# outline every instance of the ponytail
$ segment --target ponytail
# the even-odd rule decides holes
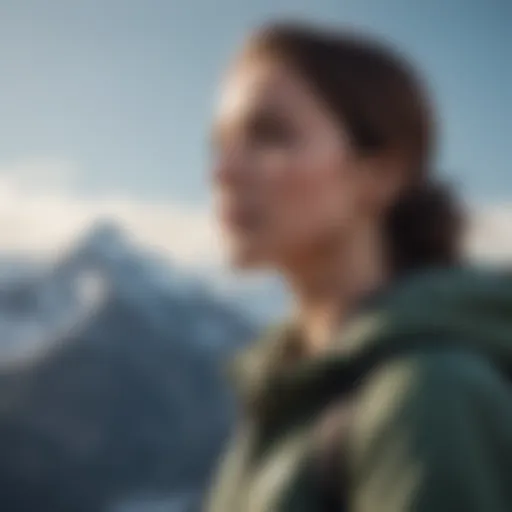
[[[449,187],[442,183],[436,182],[426,182],[407,190],[391,209],[388,215],[386,226],[386,234],[391,265],[395,275],[399,275],[425,267],[448,266],[457,264],[460,258],[460,244],[463,219],[462,209]]]

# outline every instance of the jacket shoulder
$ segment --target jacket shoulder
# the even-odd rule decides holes
[[[419,503],[416,510],[423,512],[429,510],[507,510],[493,504],[512,504],[512,491],[507,490],[508,495],[503,495],[501,489],[510,489],[512,477],[506,469],[512,453],[512,397],[509,384],[490,363],[472,352],[454,349],[415,352],[386,361],[370,374],[362,385],[352,427],[349,462],[356,489],[353,497],[361,510],[402,511],[408,510],[411,502]]]

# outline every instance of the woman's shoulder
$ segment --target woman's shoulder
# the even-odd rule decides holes
[[[393,286],[381,296],[377,304],[359,316],[351,329],[340,337],[340,344],[349,345],[355,354],[373,353],[375,359],[413,352],[432,355],[420,357],[420,361],[429,361],[431,357],[442,359],[447,351],[456,351],[461,358],[464,353],[478,355],[512,378],[512,275],[496,270],[465,269],[434,270],[413,276]]]
[[[362,386],[354,413],[349,446],[350,465],[358,479],[357,498],[369,509],[402,510],[391,497],[421,500],[418,510],[449,510],[462,509],[462,503],[471,504],[478,498],[482,504],[481,510],[505,510],[509,507],[496,508],[497,504],[510,504],[511,494],[495,495],[494,490],[510,483],[509,462],[512,455],[512,396],[509,383],[490,363],[476,354],[458,348],[446,350],[416,351],[398,358],[389,359],[373,372]],[[397,494],[392,495],[380,484],[387,481]],[[393,506],[385,506],[387,498],[393,502]],[[447,488],[461,490],[450,493]]]
[[[388,358],[375,367],[362,382],[359,398],[361,403],[378,403],[383,410],[396,411],[401,407],[411,407],[419,411],[423,409],[433,411],[439,406],[443,406],[453,398],[452,406],[463,400],[467,404],[474,402],[489,400],[493,403],[506,402],[512,411],[512,397],[509,377],[495,367],[491,361],[477,353],[458,346],[450,347],[430,348],[426,350],[415,350],[400,356]]]

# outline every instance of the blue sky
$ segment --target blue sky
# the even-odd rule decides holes
[[[400,44],[418,63],[434,87],[443,123],[442,168],[464,185],[466,193],[484,200],[511,198],[512,174],[509,169],[511,98],[510,30],[512,5],[506,0],[432,0],[421,2],[403,0],[261,0],[257,2],[238,0],[1,0],[0,5],[0,170],[29,159],[56,159],[74,163],[74,186],[80,194],[95,195],[115,192],[149,200],[176,200],[199,205],[207,200],[207,133],[217,82],[223,67],[248,28],[270,18],[291,16],[351,24],[375,31]]]
[[[208,208],[208,131],[218,83],[225,66],[248,30],[268,20],[292,17],[350,25],[375,32],[401,46],[415,60],[434,90],[443,126],[439,166],[473,203],[488,205],[476,212],[478,247],[511,257],[512,249],[509,233],[512,216],[512,174],[509,168],[512,99],[511,94],[512,2],[508,0],[171,0],[0,0],[0,250],[52,252],[83,232],[98,218],[112,217],[145,243],[168,252],[173,258],[186,263],[211,265],[219,246]]]

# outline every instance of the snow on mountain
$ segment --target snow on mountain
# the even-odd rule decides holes
[[[0,286],[0,481],[0,502],[10,510],[39,511],[42,505],[53,512],[105,512],[112,503],[125,503],[130,496],[178,496],[186,489],[202,490],[227,433],[233,412],[231,397],[221,377],[220,365],[234,348],[255,335],[255,327],[239,309],[221,299],[207,284],[132,243],[128,235],[109,223],[97,225],[56,261],[19,280],[12,279]]]
[[[168,324],[162,300],[180,301],[180,308],[187,304],[190,309],[201,308],[201,303],[209,303],[194,323],[197,334],[197,342],[207,347],[221,346],[225,339],[230,339],[229,329],[231,325],[223,323],[224,315],[218,303],[223,298],[198,278],[181,269],[173,268],[168,261],[138,247],[130,240],[129,235],[114,224],[107,222],[97,224],[65,254],[48,267],[16,274],[12,269],[5,267],[5,278],[0,280],[0,364],[11,364],[16,361],[36,357],[84,323],[88,322],[113,297],[121,298],[143,314],[155,324]]]

